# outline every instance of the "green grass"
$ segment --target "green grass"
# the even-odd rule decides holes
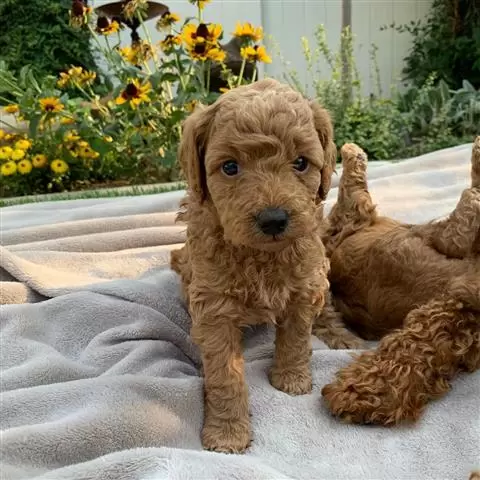
[[[180,190],[185,188],[185,184],[179,182],[174,184],[166,185],[138,186],[127,187],[120,189],[104,189],[54,194],[50,194],[1,199],[0,200],[0,208],[9,206],[51,201],[58,201],[84,199],[107,198],[112,198],[145,195],[150,195]]]

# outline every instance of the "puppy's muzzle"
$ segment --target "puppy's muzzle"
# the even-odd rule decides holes
[[[278,208],[269,207],[259,212],[255,217],[256,223],[262,232],[266,235],[278,235],[284,232],[288,225],[289,221],[289,215],[284,209]]]

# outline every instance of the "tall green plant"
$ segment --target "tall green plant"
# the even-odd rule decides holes
[[[390,26],[400,32],[406,32],[412,35],[412,47],[405,60],[405,66],[403,70],[404,78],[417,86],[423,85],[432,73],[436,74],[438,81],[443,80],[452,88],[461,88],[463,80],[467,80],[476,88],[480,88],[480,5],[478,0],[433,0],[429,13],[425,20],[412,21],[408,24]]]
[[[47,75],[57,75],[72,65],[77,65],[89,70],[97,70],[90,46],[90,37],[87,32],[74,29],[69,26],[69,10],[71,6],[71,0],[0,0],[0,59],[7,63],[8,67],[15,75],[19,74],[22,67],[30,64],[36,77],[43,77]]]

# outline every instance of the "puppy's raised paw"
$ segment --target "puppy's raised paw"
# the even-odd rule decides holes
[[[214,421],[206,423],[202,431],[202,444],[205,449],[225,453],[242,453],[250,446],[251,438],[250,427],[248,422],[230,421],[215,419]]]
[[[282,369],[273,367],[270,372],[269,377],[271,385],[277,389],[291,395],[300,395],[310,393],[312,390],[312,381],[311,372],[307,369],[298,370],[294,369]]]

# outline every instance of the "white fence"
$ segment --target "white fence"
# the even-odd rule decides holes
[[[315,28],[320,24],[324,24],[327,31],[329,46],[335,50],[338,48],[342,26],[342,0],[214,0],[205,6],[205,21],[221,23],[224,27],[225,33],[224,41],[228,41],[237,21],[248,21],[254,24],[263,26],[267,35],[272,37],[280,47],[282,57],[291,64],[287,68],[296,70],[301,81],[307,82],[306,64],[302,51],[301,36],[307,37],[313,47]],[[402,24],[425,17],[431,5],[431,0],[350,0],[351,10],[351,28],[355,38],[355,57],[366,93],[375,93],[375,85],[371,77],[370,49],[373,42],[378,48],[377,55],[383,93],[388,96],[391,84],[399,84],[404,58],[410,48],[410,39],[408,33],[401,34],[392,29],[380,31],[381,25]],[[186,0],[164,0],[172,12],[179,13],[182,17],[195,15],[196,9]],[[286,68],[279,59],[274,57],[273,63],[265,66],[265,74],[281,78]],[[154,41],[158,41],[163,37],[154,28],[155,21],[150,21],[148,25]],[[123,31],[122,38],[125,44],[129,43],[128,31]],[[96,0],[92,5],[97,6],[108,3],[108,0]],[[327,76],[329,71],[325,71],[321,76]]]

